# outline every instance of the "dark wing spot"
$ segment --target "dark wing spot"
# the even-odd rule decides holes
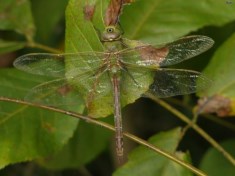
[[[141,58],[144,60],[151,60],[155,61],[160,64],[160,63],[164,61],[164,60],[168,54],[169,53],[169,49],[167,47],[157,48],[154,47],[150,45],[149,46],[143,47],[138,48],[138,49],[140,52]]]
[[[72,89],[72,87],[68,85],[64,85],[66,86],[63,86],[57,89],[57,91],[60,95],[61,93],[61,96],[66,96]]]

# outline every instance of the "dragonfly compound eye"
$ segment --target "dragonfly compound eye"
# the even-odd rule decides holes
[[[106,32],[107,31],[109,33],[113,33],[114,32],[114,28],[107,28]]]
[[[104,31],[101,35],[101,41],[109,41],[107,42],[118,40],[121,38],[121,32],[114,26],[109,26],[107,27],[106,27]]]

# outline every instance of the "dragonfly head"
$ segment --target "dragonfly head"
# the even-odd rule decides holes
[[[122,36],[123,32],[116,26],[107,26],[101,35],[101,41],[106,42],[110,42],[120,40],[120,39]]]

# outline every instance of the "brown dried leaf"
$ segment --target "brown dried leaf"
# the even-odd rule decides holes
[[[215,95],[211,97],[206,97],[199,99],[197,108],[197,112],[200,114],[205,113],[215,113],[218,115],[216,116],[223,117],[233,115],[234,115],[234,112],[232,110],[232,103],[231,99],[225,97],[220,95]]]
[[[83,9],[84,16],[85,20],[92,21],[93,16],[95,11],[95,5],[86,5]]]
[[[105,25],[107,26],[112,25],[116,25],[119,19],[119,17],[121,13],[123,4],[123,0],[111,0],[109,5],[106,11],[105,20]]]
[[[121,14],[123,7],[123,5],[128,4],[129,4],[135,1],[136,0],[111,0],[109,5],[106,11],[105,20],[105,25],[107,26],[112,25],[116,25],[118,23],[119,17]]]
[[[123,4],[129,4],[135,1],[136,0],[123,0]]]

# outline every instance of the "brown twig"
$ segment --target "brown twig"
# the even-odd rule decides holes
[[[20,100],[4,97],[0,97],[0,101],[4,101],[9,102],[16,103],[28,106],[37,107],[43,109],[52,111],[60,113],[84,120],[87,122],[101,126],[112,131],[115,131],[115,128],[111,125],[107,124],[107,123],[96,120],[90,117],[86,116],[76,113],[69,111],[64,110],[53,107],[51,107],[43,105],[36,104]],[[178,158],[172,154],[165,151],[142,139],[129,133],[125,132],[124,131],[123,135],[136,142],[142,145],[147,147],[152,150],[173,161],[188,169],[194,173],[200,176],[206,176],[206,174],[200,170]]]

